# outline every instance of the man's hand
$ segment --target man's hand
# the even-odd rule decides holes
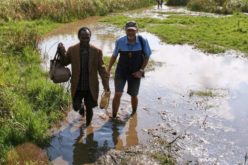
[[[135,77],[133,78],[142,78],[144,74],[144,72],[142,71],[138,71],[131,74]]]
[[[107,72],[110,77],[111,75],[111,69],[108,65],[107,70]]]
[[[60,55],[64,55],[66,51],[64,46],[63,43],[59,43],[57,49],[57,50],[59,54]]]

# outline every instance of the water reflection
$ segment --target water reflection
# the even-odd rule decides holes
[[[139,144],[139,140],[138,139],[136,127],[137,127],[137,113],[133,115],[131,119],[130,117],[129,124],[129,128],[127,132],[126,133],[127,138],[126,142],[127,140],[127,145],[125,146],[133,146]]]
[[[86,138],[84,139],[82,139],[84,135],[84,132],[81,127],[80,132],[80,134],[78,138],[77,137],[76,142],[73,146],[74,146],[73,155],[73,164],[80,164],[91,163],[95,162],[97,158],[96,157],[97,152],[98,142],[94,140],[94,135],[93,128],[94,127],[90,126],[86,128]]]
[[[93,126],[86,127],[83,120],[79,122],[75,120],[69,122],[67,127],[60,131],[52,140],[51,145],[47,150],[49,156],[51,161],[55,164],[86,164],[95,163],[98,159],[112,148],[120,150],[127,146],[132,146],[138,144],[138,135],[136,130],[137,124],[137,114],[128,117],[124,120],[114,119],[110,119],[104,122],[100,128]]]

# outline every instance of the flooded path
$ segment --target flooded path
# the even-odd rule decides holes
[[[76,164],[93,163],[112,148],[122,150],[123,148],[140,144],[147,145],[148,141],[152,137],[159,137],[169,141],[176,141],[172,144],[179,149],[177,152],[179,164],[236,164],[245,162],[245,156],[248,152],[248,143],[247,139],[248,135],[248,91],[248,59],[242,58],[242,54],[235,52],[229,51],[223,54],[213,55],[206,54],[188,45],[169,45],[162,42],[159,38],[152,34],[145,32],[139,32],[148,39],[153,52],[151,59],[155,61],[162,62],[163,65],[158,67],[153,71],[147,72],[145,77],[142,81],[139,97],[139,106],[137,114],[130,118],[131,108],[128,95],[124,92],[119,112],[120,121],[113,121],[107,116],[111,114],[111,107],[107,111],[96,108],[94,110],[94,116],[90,127],[85,128],[85,120],[78,114],[72,110],[68,114],[66,120],[61,123],[61,127],[54,130],[54,136],[47,150],[50,160],[55,164]],[[63,42],[66,48],[73,44],[78,42],[76,34],[80,26],[88,26],[92,31],[92,36],[91,43],[102,49],[104,56],[111,56],[116,39],[125,33],[121,29],[98,22],[98,17],[93,17],[79,22],[67,24],[55,30],[41,41],[39,45],[44,58],[44,62],[43,66],[47,69],[49,60],[53,57],[58,42]],[[111,98],[113,97],[114,90],[113,79],[111,79],[110,84],[112,93]],[[153,8],[145,11],[142,13],[152,13],[158,11]],[[167,7],[161,11],[168,11]],[[102,87],[100,83],[101,91]]]

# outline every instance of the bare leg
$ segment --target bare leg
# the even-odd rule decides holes
[[[138,104],[138,97],[136,96],[131,96],[132,112],[132,114],[136,113],[137,108]]]
[[[120,103],[120,101],[122,94],[121,92],[116,92],[113,99],[112,106],[112,116],[114,119],[117,115]]]

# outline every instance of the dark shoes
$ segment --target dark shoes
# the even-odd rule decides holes
[[[89,126],[92,120],[93,114],[93,113],[92,109],[88,110],[87,109],[86,118],[86,126]]]

